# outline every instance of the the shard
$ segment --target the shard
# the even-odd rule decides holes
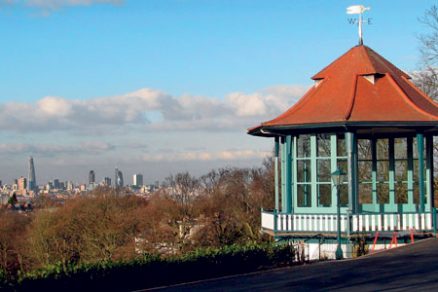
[[[29,159],[29,164],[28,183],[28,190],[31,191],[37,191],[37,186],[36,179],[34,163],[32,155]]]

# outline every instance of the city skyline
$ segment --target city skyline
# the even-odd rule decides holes
[[[89,170],[88,173],[87,180],[82,180],[74,181],[67,177],[61,178],[58,176],[54,176],[44,180],[40,185],[37,183],[36,176],[34,161],[33,157],[30,155],[28,162],[28,173],[27,177],[21,175],[12,179],[9,181],[0,178],[0,186],[5,184],[8,185],[12,185],[16,183],[20,185],[20,181],[21,179],[22,190],[33,191],[38,187],[54,181],[57,182],[61,181],[64,182],[73,182],[77,184],[86,184],[91,185],[95,184],[97,185],[101,183],[105,182],[105,179],[109,178],[106,173],[101,175],[101,179],[95,179],[99,178],[94,170]],[[130,185],[139,186],[143,185],[143,174],[137,172],[132,175],[132,183],[125,182],[123,178],[123,171],[116,167],[114,170],[115,175],[114,182],[117,182],[117,186],[128,186]],[[151,184],[157,182],[151,180],[149,183]]]
[[[73,181],[68,178],[61,179],[58,177],[53,177],[48,180],[44,181],[40,184],[36,183],[35,168],[33,161],[33,157],[29,157],[29,172],[28,177],[21,176],[16,178],[12,179],[12,181],[6,181],[0,180],[0,186],[6,185],[11,186],[15,184],[17,185],[20,191],[34,191],[38,190],[38,187],[43,187],[48,184],[52,184],[54,188],[58,188],[61,183],[65,185],[66,188],[69,183],[72,183],[78,186],[82,185],[86,185],[92,187],[103,184],[106,185],[120,187],[127,186],[131,186],[140,187],[144,185],[152,185],[157,184],[158,181],[150,182],[145,184],[143,180],[143,173],[134,173],[132,176],[132,181],[124,182],[123,175],[123,170],[116,168],[114,169],[115,174],[114,181],[118,185],[113,185],[111,180],[108,176],[102,175],[101,179],[96,179],[96,173],[93,169],[88,171],[88,181]]]
[[[28,157],[33,155],[37,165],[37,182],[44,182],[56,178],[87,183],[90,168],[96,172],[97,180],[106,177],[114,179],[114,167],[122,168],[125,179],[142,172],[145,181],[150,183],[178,172],[187,171],[198,177],[214,168],[262,166],[262,160],[272,152],[272,142],[266,139],[257,139],[246,135],[246,129],[285,110],[301,97],[312,82],[310,77],[331,60],[357,43],[357,31],[345,11],[351,1],[256,1],[243,0],[210,2],[193,0],[181,1],[91,1],[81,2],[44,0],[32,1],[0,1],[0,32],[3,37],[0,53],[2,57],[0,93],[0,180],[6,183],[21,176],[28,177]],[[396,7],[387,2],[374,0],[361,3],[372,8],[366,15],[371,24],[364,25],[364,43],[407,72],[421,69],[417,35],[426,31],[418,19],[435,1],[398,1]]]

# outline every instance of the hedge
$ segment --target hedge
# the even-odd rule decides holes
[[[0,280],[3,284],[2,288],[18,291],[30,290],[35,291],[76,291],[86,288],[86,290],[129,291],[198,280],[222,276],[249,272],[293,264],[294,251],[292,246],[267,244],[263,245],[254,244],[245,246],[233,245],[217,249],[210,248],[197,250],[183,255],[166,258],[161,258],[157,256],[148,256],[127,262],[110,262],[75,265],[52,265],[39,270],[26,273],[20,275],[18,282],[5,285],[5,281]]]

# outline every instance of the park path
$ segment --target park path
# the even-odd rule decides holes
[[[438,239],[426,239],[410,245],[351,260],[323,262],[301,266],[289,267],[243,275],[239,275],[190,283],[155,289],[161,291],[335,291],[431,291],[438,291]]]

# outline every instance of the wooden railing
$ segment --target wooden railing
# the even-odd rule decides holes
[[[343,214],[340,216],[341,232],[346,233],[354,233],[384,231],[433,231],[434,227],[433,216],[436,216],[436,213],[427,212],[425,213],[384,214],[359,214],[349,215]],[[288,232],[305,232],[328,233],[337,231],[337,214],[285,214],[272,212],[262,211],[261,218],[262,229],[270,230],[283,233]]]

